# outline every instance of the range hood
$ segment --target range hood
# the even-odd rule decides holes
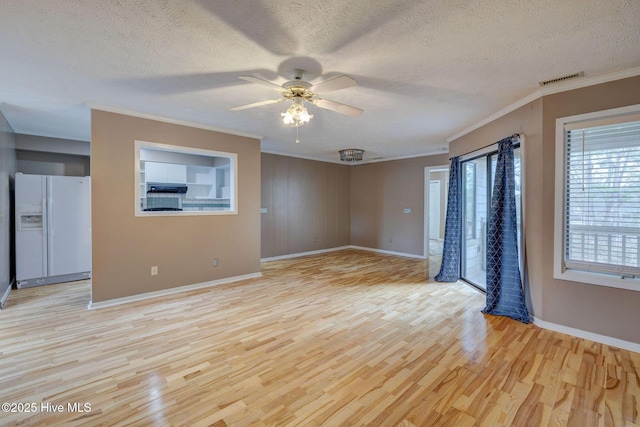
[[[168,185],[156,184],[152,184],[148,186],[147,193],[172,193],[183,194],[187,193],[188,187],[185,185]]]

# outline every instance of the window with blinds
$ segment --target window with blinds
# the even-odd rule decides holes
[[[564,124],[564,178],[563,259],[564,269],[569,269],[610,274],[625,278],[640,277],[640,113]]]

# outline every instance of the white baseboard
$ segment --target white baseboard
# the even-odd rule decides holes
[[[574,336],[580,338],[586,339],[608,345],[635,352],[640,353],[640,344],[611,337],[573,328],[541,320],[534,316],[534,325],[538,326],[542,328]]]
[[[379,249],[351,245],[349,248],[362,250],[379,253],[383,254],[399,256],[417,259],[426,259],[424,255],[419,255],[399,252]]]
[[[353,248],[350,246],[340,246],[342,247],[337,247],[319,250],[303,252],[271,257],[263,258],[262,257],[261,262],[275,261],[284,259],[295,258],[305,256],[332,252],[346,249]]]
[[[210,287],[233,282],[249,279],[261,277],[263,273],[259,272],[258,273],[254,273],[206,282],[181,286],[173,288],[125,297],[108,300],[94,303],[90,302],[88,306],[89,310],[108,307],[142,300],[179,293]]]
[[[3,309],[6,302],[13,287],[15,279],[12,279],[8,287],[5,291],[5,292],[0,299],[0,309]]]
[[[367,251],[380,253],[390,255],[406,257],[417,259],[427,259],[422,255],[411,254],[405,253],[385,250],[351,245],[344,246],[312,251],[289,254],[274,257],[262,258],[260,262],[265,262],[286,259],[326,253],[348,249],[354,249]]]

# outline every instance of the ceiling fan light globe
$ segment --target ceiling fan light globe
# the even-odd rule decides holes
[[[283,122],[286,124],[293,124],[294,121],[293,116],[289,111],[280,114],[283,118]]]
[[[285,124],[289,124],[295,126],[301,126],[304,124],[309,122],[313,115],[309,114],[307,110],[304,106],[301,99],[298,98],[293,101],[292,105],[288,108],[286,112],[280,114],[282,115]]]
[[[308,123],[313,116],[314,115],[308,114],[308,113],[305,108],[305,110],[301,112],[298,116],[298,120],[304,123]]]

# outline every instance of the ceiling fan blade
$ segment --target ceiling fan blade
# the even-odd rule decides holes
[[[261,101],[253,103],[235,107],[230,108],[230,110],[235,111],[237,111],[252,108],[281,102],[287,99],[283,98],[281,99],[269,100],[265,101]]]
[[[341,114],[347,115],[353,117],[357,117],[364,113],[362,109],[345,104],[329,100],[317,98],[311,102],[315,105],[319,107],[337,112]]]
[[[357,82],[351,77],[346,75],[342,75],[331,79],[327,80],[314,85],[310,87],[310,90],[315,93],[324,93],[338,90],[355,86],[357,86]]]
[[[282,93],[283,89],[282,87],[278,85],[262,79],[252,76],[238,76],[238,78],[246,81],[264,86],[274,90],[276,90]]]

